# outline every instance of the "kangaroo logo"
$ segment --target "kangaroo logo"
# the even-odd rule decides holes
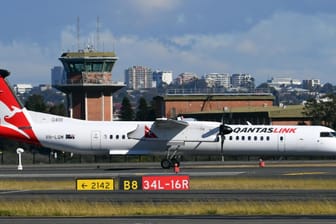
[[[145,126],[145,133],[144,137],[147,138],[157,138],[157,137],[154,132],[152,132],[150,128],[147,126]]]
[[[40,144],[32,128],[30,121],[30,116],[27,110],[21,106],[20,102],[18,101],[10,87],[4,78],[9,75],[9,71],[1,70],[0,68],[0,135],[6,137],[30,143],[36,144]]]
[[[27,123],[29,127],[29,124],[25,117],[23,110],[15,106],[10,106],[10,109],[7,105],[0,101],[0,115],[1,113],[0,122],[0,127],[3,127],[8,128],[24,136],[28,139],[30,139],[30,136],[21,129],[23,129],[28,126],[19,128],[17,124]]]

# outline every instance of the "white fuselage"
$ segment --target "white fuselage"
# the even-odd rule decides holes
[[[140,127],[152,127],[153,122],[136,122],[114,121],[110,122],[94,121],[86,121],[28,111],[33,125],[33,129],[38,139],[42,146],[64,151],[75,152],[83,154],[139,155],[166,155],[168,150],[174,150],[179,154],[192,154],[219,155],[221,152],[221,142],[218,133],[219,122],[212,122],[190,121],[188,126],[168,140],[164,136],[157,132],[158,138],[130,138],[128,134]],[[336,140],[335,133],[332,129],[321,126],[293,126],[241,125],[229,125],[233,130],[233,132],[225,136],[223,151],[224,155],[255,155],[259,156],[270,155],[336,155]]]

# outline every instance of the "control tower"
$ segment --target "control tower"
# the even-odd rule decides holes
[[[69,113],[70,117],[86,120],[105,121],[113,121],[113,93],[124,87],[124,84],[117,84],[112,82],[112,74],[111,72],[114,64],[118,58],[114,52],[97,52],[91,49],[87,49],[76,52],[69,52],[63,53],[59,59],[62,63],[64,67],[65,73],[60,82],[54,85],[54,87],[67,94]]]

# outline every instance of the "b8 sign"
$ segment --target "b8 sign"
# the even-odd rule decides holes
[[[140,177],[120,177],[119,180],[119,189],[122,190],[127,191],[131,191],[142,190],[142,178]]]

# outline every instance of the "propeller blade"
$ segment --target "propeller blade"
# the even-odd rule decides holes
[[[224,161],[224,139],[226,134],[230,134],[233,131],[231,127],[228,126],[223,123],[219,126],[219,131],[218,135],[220,135],[221,139],[221,153],[222,161]]]
[[[224,160],[224,136],[221,136],[221,156],[223,162]]]

